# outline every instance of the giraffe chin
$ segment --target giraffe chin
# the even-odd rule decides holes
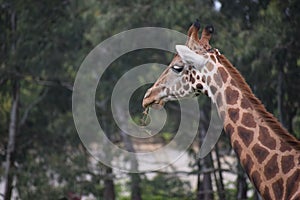
[[[159,100],[161,101],[155,102],[152,104],[151,103],[151,108],[156,109],[154,110],[158,110],[162,109],[165,103],[163,100]]]

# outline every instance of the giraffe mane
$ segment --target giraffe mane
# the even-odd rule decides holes
[[[265,107],[261,102],[253,93],[251,89],[237,69],[236,69],[224,55],[217,55],[218,61],[226,68],[237,85],[245,97],[249,100],[251,104],[258,113],[265,121],[268,125],[274,132],[276,134],[284,141],[290,145],[293,148],[298,151],[300,151],[300,141],[298,140],[286,130],[272,114],[267,111]]]

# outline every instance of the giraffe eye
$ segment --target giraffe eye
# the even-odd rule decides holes
[[[175,73],[179,73],[182,72],[184,67],[183,66],[179,66],[175,65],[173,67],[172,65],[172,69]]]

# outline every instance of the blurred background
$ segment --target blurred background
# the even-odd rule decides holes
[[[237,161],[227,138],[223,135],[211,153],[203,159],[199,159],[199,147],[209,124],[210,102],[204,95],[199,97],[199,103],[202,109],[197,139],[180,161],[165,169],[137,174],[122,172],[103,165],[95,160],[84,148],[76,131],[72,116],[72,89],[76,74],[82,61],[93,48],[104,40],[120,32],[134,28],[151,26],[168,28],[185,33],[196,18],[200,20],[202,28],[209,23],[215,27],[215,32],[211,41],[212,46],[219,49],[236,67],[246,79],[256,96],[263,102],[267,109],[277,117],[290,133],[300,139],[300,45],[299,41],[300,29],[300,4],[295,0],[284,1],[262,0],[227,1],[223,0],[191,0],[181,1],[137,0],[133,1],[113,0],[85,0],[45,0],[41,1],[23,0],[0,0],[0,185],[0,199],[20,199],[25,200],[46,199],[90,199],[119,200],[202,199],[255,199],[259,198]],[[97,91],[95,105],[99,120],[111,141],[131,151],[138,150],[142,148],[149,149],[166,144],[171,140],[176,129],[178,108],[178,102],[170,102],[165,107],[171,115],[163,130],[150,143],[137,145],[122,133],[113,120],[110,108],[110,94],[119,77],[134,66],[153,62],[168,65],[173,55],[168,52],[149,49],[131,52],[113,62],[102,78],[102,88]],[[141,104],[144,93],[150,85],[145,85],[137,90],[130,101],[130,109],[133,120],[139,121],[142,117],[143,108]]]

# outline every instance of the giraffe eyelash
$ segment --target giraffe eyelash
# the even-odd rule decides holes
[[[172,69],[175,73],[179,73],[183,71],[184,66],[180,66],[174,65],[173,67],[172,65]]]

